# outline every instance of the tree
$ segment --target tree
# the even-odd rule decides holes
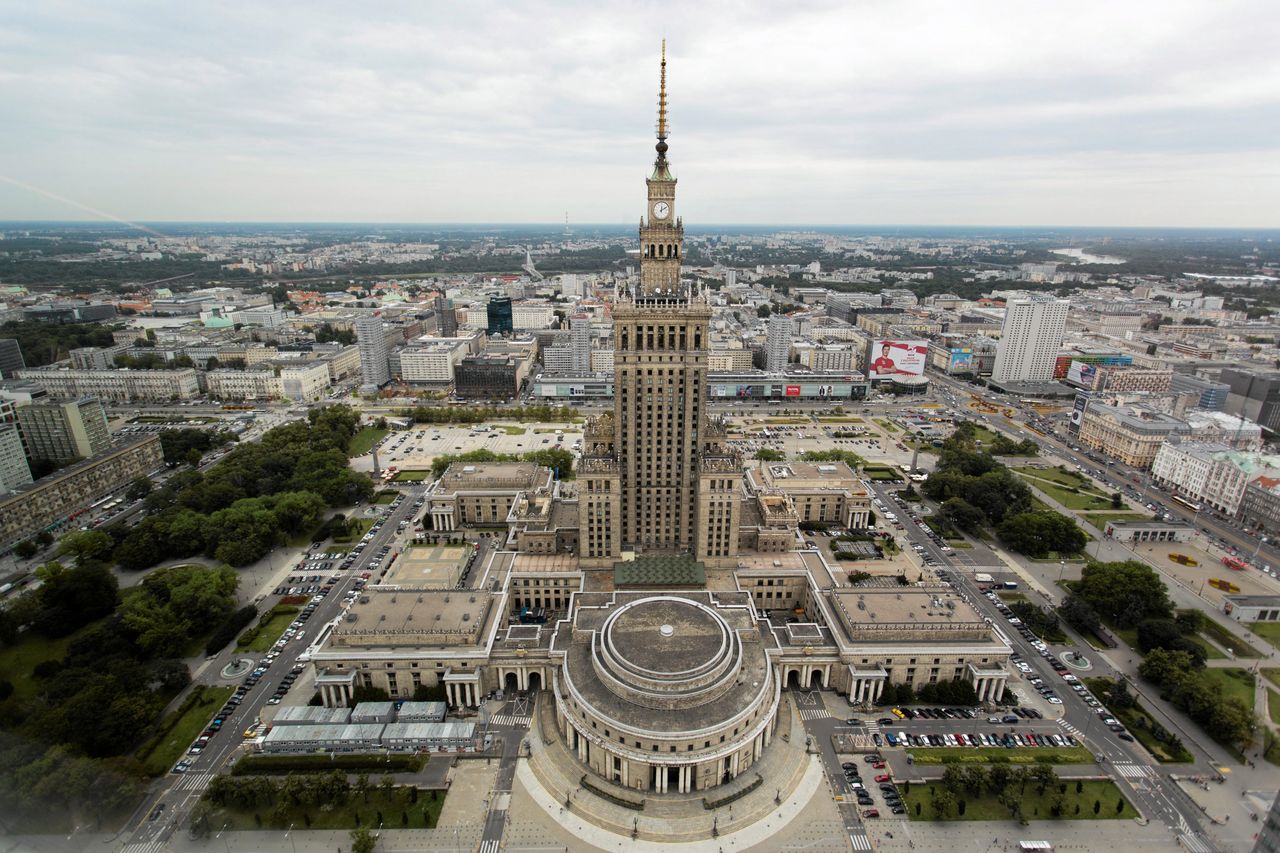
[[[363,827],[350,831],[351,845],[351,853],[373,853],[377,844],[378,836]]]
[[[964,531],[972,532],[981,528],[987,521],[987,517],[984,512],[961,497],[955,496],[944,501],[941,507],[942,516],[949,522]]]
[[[1175,641],[1183,639],[1183,633],[1178,625],[1173,619],[1163,618],[1153,618],[1144,620],[1137,625],[1137,638],[1139,649],[1145,653],[1157,648],[1172,648]]]
[[[152,491],[153,487],[152,481],[147,476],[139,476],[132,481],[126,491],[125,495],[126,499],[133,501],[140,500],[146,497]]]
[[[945,767],[941,782],[942,786],[947,790],[953,793],[958,793],[966,788],[966,777],[964,768],[956,764],[952,764]]]
[[[935,789],[931,797],[931,805],[936,815],[945,818],[949,816],[956,803],[956,797],[951,791],[944,788]]]
[[[754,456],[755,459],[767,462],[780,462],[786,460],[786,454],[782,451],[774,449],[761,447],[757,450]]]
[[[38,547],[34,541],[27,539],[19,542],[13,548],[14,552],[19,558],[28,559],[35,555],[38,551]]]
[[[1127,682],[1122,679],[1117,679],[1111,683],[1104,696],[1106,706],[1113,711],[1121,711],[1134,707],[1136,700],[1129,691]]]
[[[1037,764],[1031,772],[1031,776],[1035,783],[1039,794],[1043,796],[1047,788],[1058,784],[1058,777],[1053,767],[1047,764]]]
[[[760,304],[757,309],[757,314],[758,318],[766,318],[770,316],[771,310],[769,304]]]
[[[1153,649],[1145,658],[1139,666],[1139,674],[1145,679],[1163,687],[1174,684],[1192,673],[1193,667],[1192,659],[1186,652],[1164,649]]]
[[[1074,594],[1069,594],[1058,609],[1059,615],[1069,624],[1082,633],[1089,634],[1095,632],[1101,624],[1098,614],[1090,604]]]
[[[109,557],[115,545],[114,540],[106,533],[100,530],[89,530],[85,531],[75,531],[64,536],[59,543],[58,550],[58,556],[63,557],[70,556],[78,566],[88,560],[103,560]]]
[[[1119,491],[1111,494],[1111,505],[1113,509],[1120,509],[1124,507],[1123,496]]]
[[[1073,593],[1092,606],[1098,613],[1122,628],[1134,627],[1145,618],[1171,618],[1172,605],[1167,595],[1167,588],[1153,569],[1141,562],[1131,560],[1116,562],[1091,562],[1086,565]]]
[[[1001,540],[1014,551],[1036,557],[1045,557],[1051,552],[1063,554],[1076,553],[1083,548],[1087,540],[1084,533],[1072,519],[1053,511],[1032,511],[1006,517],[998,526],[996,531]]]

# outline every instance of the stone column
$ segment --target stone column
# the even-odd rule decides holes
[[[878,701],[883,691],[886,679],[881,679],[874,683],[876,684],[874,694],[873,701]]]

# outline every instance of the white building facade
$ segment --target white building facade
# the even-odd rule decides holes
[[[1026,381],[1031,383],[1052,381],[1058,352],[1061,346],[1069,307],[1068,299],[1042,298],[1012,299],[1008,300],[991,379],[996,382]]]

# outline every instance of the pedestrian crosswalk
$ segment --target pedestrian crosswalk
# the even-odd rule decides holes
[[[158,838],[149,842],[129,844],[123,847],[122,853],[158,853],[165,847],[165,840]]]
[[[492,725],[498,726],[527,727],[531,724],[531,716],[511,715],[500,714],[492,717],[491,720]]]
[[[871,851],[873,848],[869,838],[866,834],[851,834],[851,849],[855,851]]]
[[[174,787],[175,790],[202,790],[207,787],[210,781],[216,773],[192,773],[188,772],[178,781]]]
[[[1148,766],[1133,764],[1124,764],[1118,763],[1113,765],[1122,777],[1133,779],[1143,779],[1148,778],[1151,774],[1151,770]]]
[[[479,849],[479,853],[498,853],[500,846],[500,839],[486,839],[481,842]]]
[[[1212,853],[1213,848],[1197,835],[1188,833],[1179,836],[1182,847],[1191,853]]]
[[[802,720],[816,720],[830,718],[831,714],[824,708],[801,708],[800,713]]]
[[[1078,738],[1083,737],[1081,730],[1076,727],[1064,719],[1059,719],[1057,722],[1060,727]]]

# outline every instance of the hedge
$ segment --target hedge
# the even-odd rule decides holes
[[[212,656],[218,653],[240,633],[245,627],[249,625],[258,614],[256,607],[251,604],[243,607],[230,614],[214,631],[206,646],[206,655]]]

